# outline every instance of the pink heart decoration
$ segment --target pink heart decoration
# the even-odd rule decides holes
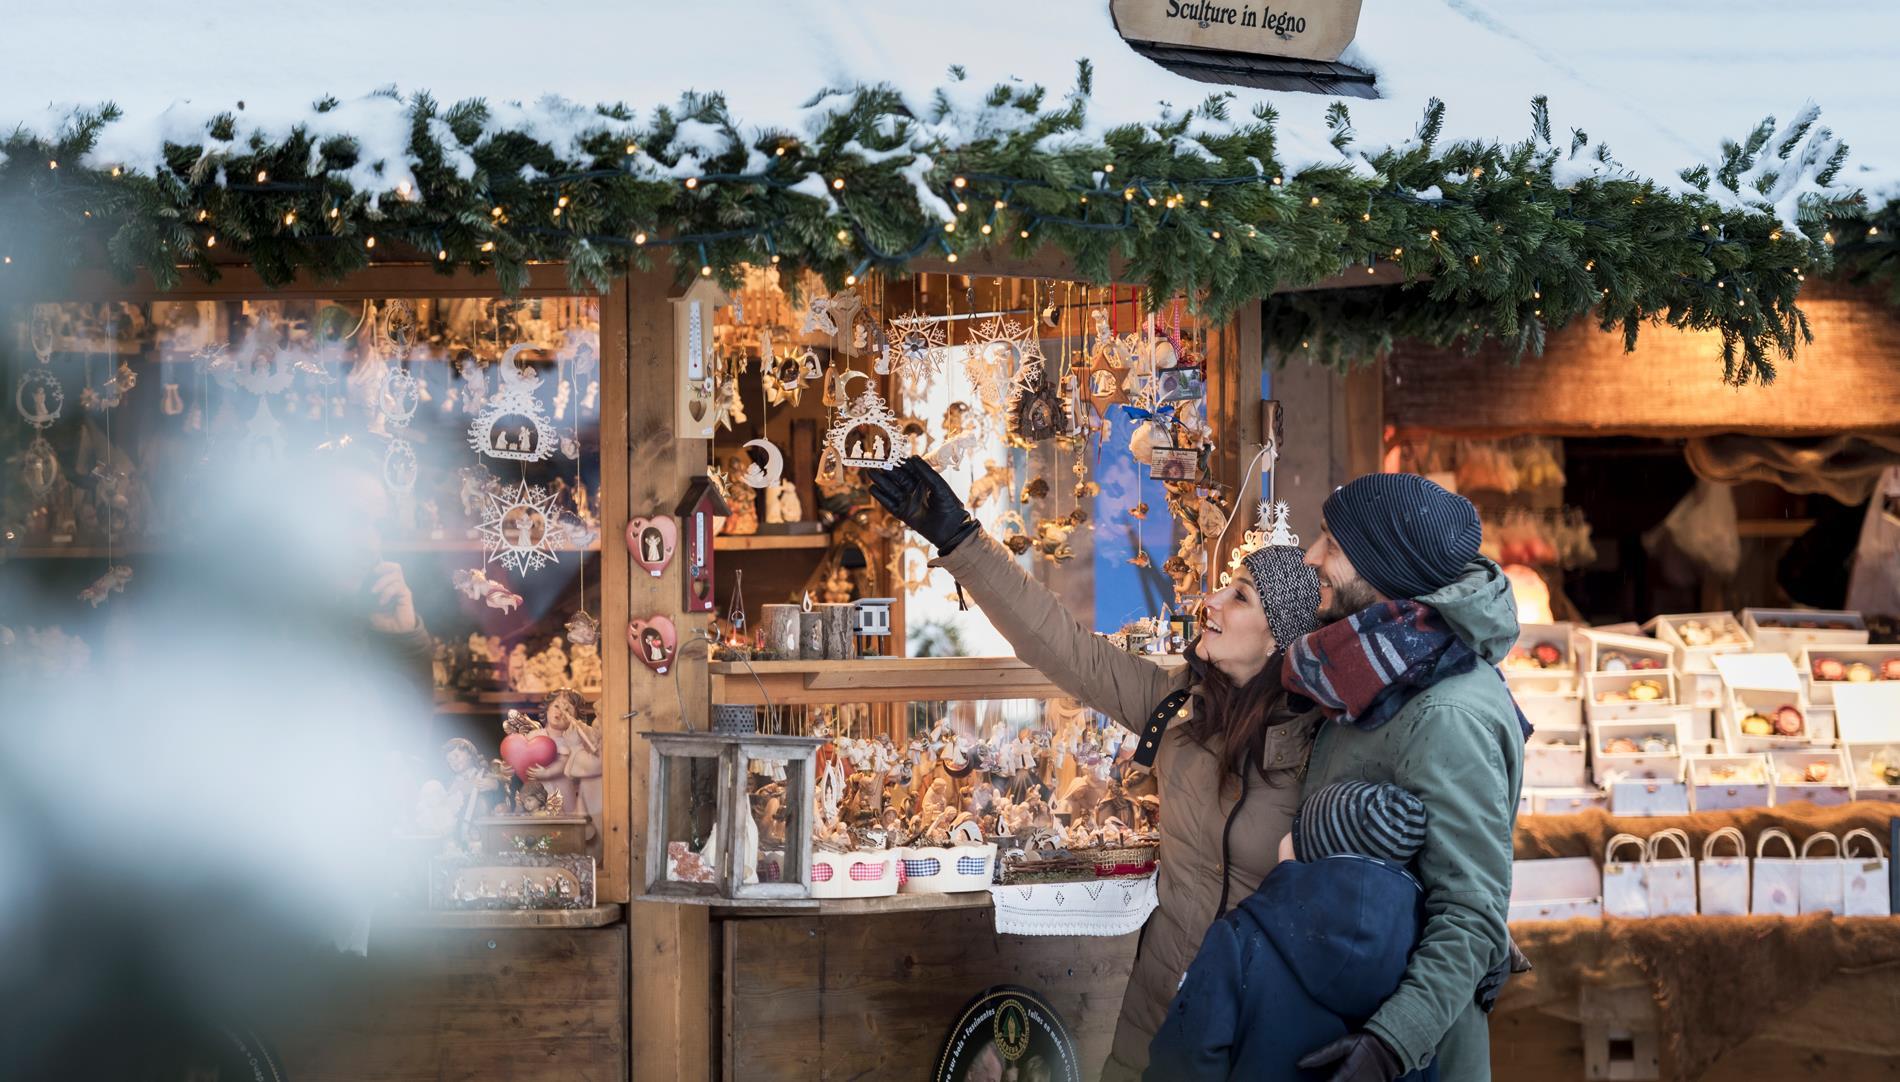
[[[558,757],[559,749],[555,741],[543,732],[530,735],[510,734],[504,737],[500,745],[500,757],[508,763],[515,775],[524,782],[529,780],[527,772],[531,766],[548,766]]]
[[[656,615],[647,618],[630,620],[627,629],[627,640],[630,648],[640,661],[655,672],[664,675],[670,670],[677,642],[675,626],[668,616]]]
[[[663,515],[651,517],[632,517],[625,528],[625,542],[632,557],[654,577],[659,577],[674,555],[678,539],[678,525],[672,517]]]

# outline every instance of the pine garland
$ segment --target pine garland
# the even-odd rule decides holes
[[[1522,353],[1539,351],[1547,329],[1588,314],[1634,338],[1645,321],[1720,332],[1728,381],[1772,380],[1774,355],[1791,356],[1807,328],[1794,301],[1803,275],[1828,268],[1830,251],[1808,226],[1855,211],[1857,197],[1834,188],[1846,150],[1807,114],[1782,132],[1769,119],[1716,168],[1686,171],[1687,194],[1626,174],[1581,132],[1555,143],[1543,100],[1533,103],[1531,138],[1516,144],[1439,143],[1445,107],[1432,101],[1410,143],[1362,155],[1364,168],[1348,167],[1354,134],[1344,104],[1328,115],[1342,165],[1285,173],[1277,160],[1273,111],[1233,119],[1231,96],[1215,93],[1193,110],[1083,138],[1092,72],[1083,64],[1076,88],[1057,103],[1040,87],[998,86],[973,108],[960,71],[920,117],[887,87],[827,91],[810,102],[811,134],[767,132],[748,140],[718,95],[689,95],[643,122],[622,105],[598,107],[554,142],[521,116],[472,100],[445,107],[422,95],[405,103],[411,133],[403,162],[364,161],[356,139],[301,127],[279,142],[239,138],[234,116],[214,118],[200,143],[164,147],[165,167],[151,174],[91,160],[101,131],[121,117],[111,104],[78,114],[54,142],[20,130],[0,143],[0,272],[26,272],[12,257],[106,259],[123,274],[144,268],[166,289],[189,273],[215,280],[214,251],[238,252],[272,286],[302,274],[333,281],[392,251],[426,254],[441,272],[492,269],[505,291],[524,287],[530,261],[564,262],[575,288],[598,290],[663,247],[678,273],[735,280],[743,263],[816,271],[834,286],[934,253],[949,259],[995,244],[1024,256],[1045,243],[1066,252],[1085,278],[1144,281],[1156,301],[1184,293],[1215,319],[1266,295],[1270,338],[1280,353],[1345,364],[1374,357],[1400,336],[1468,347],[1497,338]],[[1271,295],[1382,264],[1402,270],[1407,286]]]

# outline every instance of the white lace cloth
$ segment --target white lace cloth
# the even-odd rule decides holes
[[[994,905],[997,931],[1003,934],[1049,936],[1119,936],[1138,931],[1157,904],[1154,875],[1139,878],[995,886],[990,888]]]

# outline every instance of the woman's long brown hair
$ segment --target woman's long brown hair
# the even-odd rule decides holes
[[[1265,733],[1276,713],[1281,713],[1288,696],[1282,682],[1284,652],[1277,647],[1260,673],[1241,686],[1210,664],[1199,673],[1202,686],[1201,708],[1185,727],[1190,738],[1220,756],[1223,778],[1241,779],[1251,761],[1264,780],[1269,776],[1260,755]],[[1195,648],[1189,648],[1189,658],[1198,658]]]

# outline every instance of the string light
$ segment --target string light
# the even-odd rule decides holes
[[[1392,254],[1395,259],[1402,257],[1404,250],[1402,247],[1396,247],[1392,250]]]
[[[712,274],[712,269],[710,265],[706,264],[702,264],[700,271],[701,277],[710,277]]]
[[[953,264],[958,261],[958,256],[956,252],[953,251],[948,253],[946,258],[948,262]]]
[[[832,178],[831,187],[835,190],[842,190],[845,186],[845,181],[843,176]]]
[[[373,235],[366,238],[365,245],[366,248],[371,249],[375,248],[376,244],[376,239]]]
[[[496,248],[496,243],[491,240],[484,242],[481,246],[481,251],[486,252],[493,252]]]
[[[1149,197],[1147,200],[1147,205],[1150,207],[1155,207],[1157,204],[1157,200],[1153,197]]]
[[[440,261],[446,261],[448,258],[448,254],[445,249],[437,249],[436,258]]]
[[[1115,170],[1113,162],[1104,164],[1103,168],[1103,172],[1112,174]]]
[[[1023,239],[1028,239],[1030,236],[1030,231],[1026,228],[1019,230],[1019,237]]]
[[[552,217],[556,219],[560,218],[563,212],[561,208],[557,206],[552,212]]]
[[[1271,185],[1278,186],[1282,184],[1282,177],[1276,175],[1271,179]]]
[[[1825,244],[1832,245],[1835,240],[1831,230],[1824,233],[1823,239]]]
[[[850,232],[846,229],[839,229],[836,234],[837,240],[841,243],[848,243],[850,239]]]
[[[955,208],[958,213],[964,213],[968,211],[968,206],[966,202],[960,200],[955,204]]]
[[[399,195],[406,200],[409,196],[411,191],[411,187],[407,179],[399,182],[397,190]],[[562,201],[565,202],[565,196]]]
[[[633,239],[636,246],[643,246],[647,243],[648,235],[644,232],[635,232]]]
[[[1435,241],[1439,239],[1440,235],[1438,230],[1434,229],[1430,231],[1430,238]]]
[[[48,164],[49,170],[55,170],[59,167],[57,160],[49,160]]]
[[[1204,209],[1209,208],[1211,204],[1207,199],[1201,199],[1198,203],[1199,206]]]
[[[329,211],[329,217],[334,220],[340,216],[340,211],[338,207],[332,206]]]
[[[1131,187],[1124,189],[1124,197],[1125,201],[1133,201],[1135,194],[1135,190]]]
[[[953,187],[960,189],[967,187],[967,179],[961,176],[959,176],[953,179]]]
[[[690,177],[685,180],[684,185],[689,191],[697,188],[700,180],[696,177]]]
[[[1587,260],[1585,266],[1585,271],[1593,271],[1595,265],[1594,260]]]
[[[954,233],[956,229],[956,224],[955,220],[946,220],[943,224],[943,229],[945,233]]]
[[[200,209],[197,216],[197,220],[200,222],[205,222],[209,216],[208,210]]]
[[[990,235],[992,232],[992,227],[987,223],[980,226],[980,233],[984,235]]]
[[[296,215],[294,211],[287,211],[282,219],[285,226],[293,226],[296,220]]]
[[[570,203],[570,198],[562,194],[557,201],[557,206],[561,208],[567,207]]]
[[[1001,199],[993,200],[993,209],[1000,210],[1004,209],[1006,205],[1005,201]]]
[[[775,157],[783,157],[786,153],[786,148],[783,144],[775,148]]]
[[[121,170],[119,166],[114,166],[111,171],[111,176],[118,177],[121,175]]]
[[[255,174],[256,183],[261,184],[268,182],[268,174],[266,170],[261,169]]]
[[[638,149],[636,143],[630,142],[625,145],[625,153],[629,156],[636,154]],[[780,147],[779,153],[783,154],[783,149]]]
[[[1319,196],[1312,196],[1310,199],[1309,205],[1313,207],[1319,206],[1321,201]]]
[[[781,260],[781,255],[774,253],[771,257],[771,263],[775,264],[779,264]]]
[[[206,246],[210,248],[217,246],[217,238],[216,234],[210,234],[207,238]]]
[[[0,257],[0,263],[3,263],[7,265],[11,265],[13,261],[10,255]]]
[[[856,274],[848,274],[845,279],[845,285],[850,286],[854,285],[858,282],[858,278]]]
[[[1870,226],[1867,235],[1870,237],[1878,236],[1881,232],[1877,226]]]
[[[1213,230],[1210,235],[1212,239],[1217,241],[1222,238],[1222,233],[1218,230]]]
[[[504,212],[504,207],[497,205],[491,208],[491,218],[500,218]]]

